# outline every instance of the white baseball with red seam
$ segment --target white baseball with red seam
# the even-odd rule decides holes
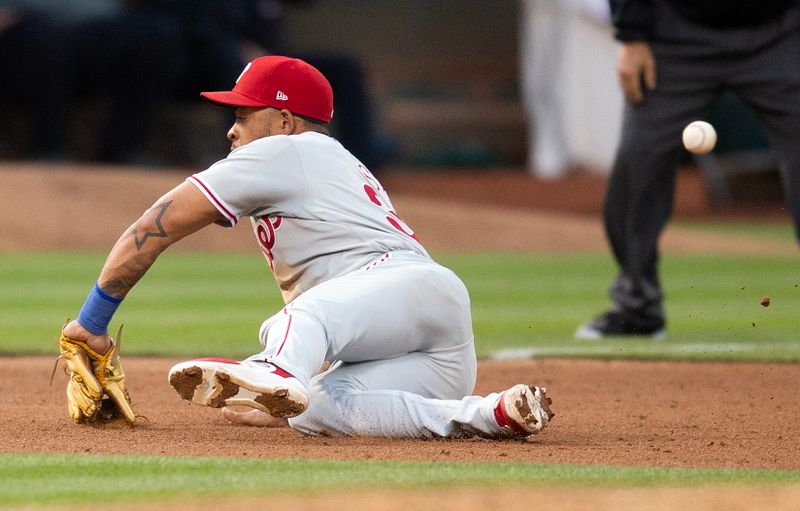
[[[713,126],[707,122],[703,121],[694,121],[687,125],[682,132],[682,139],[684,147],[689,151],[695,154],[703,154],[707,153],[713,149],[717,141],[717,133]]]

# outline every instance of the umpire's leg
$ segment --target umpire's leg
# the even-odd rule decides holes
[[[673,46],[654,42],[653,49],[656,60],[658,81],[655,89],[646,93],[644,102],[639,105],[626,104],[621,140],[609,180],[604,205],[604,220],[607,235],[620,271],[612,289],[612,295],[616,308],[644,321],[663,321],[662,294],[658,276],[658,240],[671,214],[677,168],[684,153],[681,143],[681,131],[688,122],[703,116],[716,93],[719,71],[697,54],[707,52],[688,45]]]
[[[774,43],[751,55],[742,58],[738,66],[731,72],[730,79],[737,94],[742,100],[752,107],[765,128],[770,145],[777,154],[780,160],[786,203],[794,223],[796,236],[800,240],[800,30],[795,29]]]

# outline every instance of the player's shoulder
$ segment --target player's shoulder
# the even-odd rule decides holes
[[[301,147],[310,146],[323,146],[337,143],[333,137],[322,133],[311,131],[307,131],[299,134],[285,136],[289,142]]]
[[[278,160],[283,161],[296,159],[297,151],[295,144],[285,135],[274,135],[257,139],[250,142],[231,151],[224,160],[232,164],[237,163],[256,163]]]
[[[305,132],[300,134],[288,135],[279,134],[260,138],[236,149],[230,154],[235,154],[240,151],[246,154],[256,152],[271,152],[313,145],[329,143],[334,140],[327,135],[314,132]]]
[[[256,139],[232,151],[231,154],[244,153],[249,153],[273,149],[283,149],[292,146],[292,142],[288,135],[272,135]]]

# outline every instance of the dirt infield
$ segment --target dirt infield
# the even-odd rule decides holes
[[[683,467],[728,467],[800,469],[795,439],[800,437],[800,399],[795,389],[800,376],[799,365],[677,363],[568,360],[485,361],[480,364],[477,394],[502,389],[518,381],[548,386],[557,415],[549,427],[530,441],[450,440],[423,441],[362,438],[308,438],[287,428],[267,429],[229,425],[216,410],[185,403],[167,383],[166,372],[177,360],[127,358],[124,363],[136,412],[147,417],[150,423],[130,430],[124,427],[107,430],[72,425],[67,413],[64,392],[66,378],[59,370],[52,388],[48,385],[54,358],[0,358],[0,394],[6,398],[0,403],[0,434],[15,441],[0,444],[1,452],[35,452],[197,455],[332,459],[396,459],[459,461],[507,461]],[[23,390],[21,381],[31,384]]]
[[[725,364],[568,360],[481,361],[476,393],[484,393],[522,382],[548,386],[557,416],[546,431],[528,442],[483,440],[423,441],[358,438],[339,439],[306,437],[287,429],[261,429],[229,425],[216,411],[184,403],[167,383],[166,373],[175,360],[124,358],[135,409],[150,420],[139,428],[100,429],[72,424],[65,409],[64,374],[58,371],[53,386],[47,385],[55,357],[0,357],[0,414],[2,418],[0,452],[178,454],[296,458],[526,462],[681,467],[800,469],[796,439],[800,437],[800,364]],[[485,176],[466,176],[457,184],[451,174],[415,179],[414,173],[389,176],[384,180],[399,211],[431,250],[537,250],[590,251],[607,250],[598,215],[603,181],[592,177],[574,179],[569,191],[552,184],[533,185],[520,174],[494,176],[506,192],[478,193],[488,188]],[[80,170],[74,167],[0,166],[4,182],[0,251],[53,249],[108,249],[122,230],[159,196],[184,178],[189,172],[144,173],[117,169]],[[743,253],[797,253],[794,243],[745,241],[723,236],[698,236],[671,229],[662,243],[665,251]],[[749,503],[770,503],[770,509],[795,509],[800,493],[740,490],[704,494],[688,491],[678,505],[695,509],[746,509]],[[641,509],[642,497],[634,491],[590,491],[568,496],[562,509]],[[181,242],[182,248],[209,250],[229,249],[256,250],[246,225],[223,237],[214,228]],[[390,493],[329,498],[325,493],[309,497],[307,509],[335,509],[347,501],[349,509],[398,509],[396,496]],[[542,495],[481,492],[455,496],[443,491],[440,509],[483,509]],[[220,509],[245,508],[248,501],[231,500],[214,506]],[[703,215],[703,205],[682,204],[677,211]],[[430,502],[430,495],[403,494],[404,502]],[[654,504],[647,509],[666,509],[661,498],[649,492]],[[202,508],[204,503],[183,503],[180,508]],[[581,508],[580,499],[586,497],[588,505]],[[710,505],[698,506],[698,497]],[[690,197],[696,187],[682,193]]]

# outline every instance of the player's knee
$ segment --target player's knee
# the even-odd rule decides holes
[[[348,413],[350,398],[353,389],[345,385],[332,385],[318,376],[311,380],[309,387],[309,405],[305,412],[296,417],[289,419],[289,425],[294,429],[302,433],[310,435],[343,436],[353,435],[351,429],[348,425]]]

